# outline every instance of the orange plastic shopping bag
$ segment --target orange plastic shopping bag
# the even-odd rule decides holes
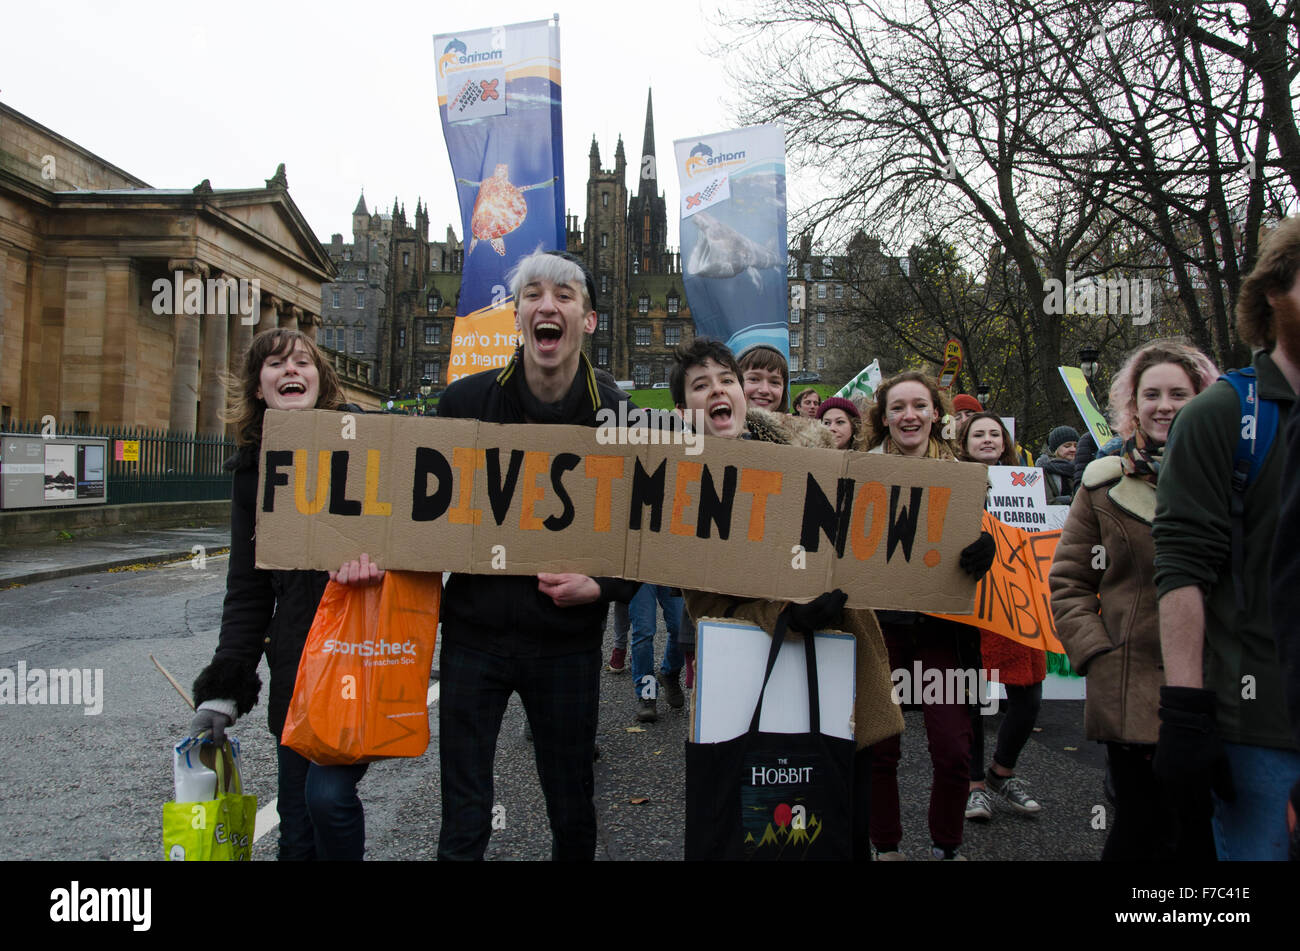
[[[388,572],[380,585],[344,586],[330,581],[325,590],[304,647],[281,742],[319,765],[346,765],[386,758],[420,756],[428,747],[427,689],[436,640],[442,584],[442,573]]]

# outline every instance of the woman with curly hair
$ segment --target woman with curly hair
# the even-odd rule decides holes
[[[922,704],[933,770],[929,817],[933,857],[944,860],[965,859],[957,854],[963,838],[964,811],[968,793],[971,732],[967,698],[941,697],[939,701]],[[955,456],[942,431],[946,408],[943,395],[934,380],[916,371],[906,371],[888,379],[879,388],[870,414],[871,430],[867,451],[955,462]],[[963,668],[977,657],[978,634],[973,627],[915,612],[877,610],[892,669],[912,672],[914,663],[921,664],[923,681],[929,677],[926,671],[937,670],[941,683],[959,682],[947,672]],[[880,860],[901,860],[901,823],[897,775],[901,746],[897,736],[877,742],[872,753],[871,841]],[[990,568],[996,551],[991,535],[981,532],[980,538],[961,553],[961,567],[978,581]]]
[[[295,411],[317,409],[362,412],[345,403],[335,370],[308,336],[296,330],[280,328],[263,331],[253,339],[241,374],[230,382],[230,408],[226,420],[236,423],[238,450],[224,466],[235,473],[231,512],[231,549],[219,640],[213,660],[195,680],[193,694],[198,709],[189,730],[193,736],[206,734],[220,744],[226,728],[256,705],[262,684],[255,670],[265,652],[271,676],[268,706],[269,728],[278,740],[283,730],[304,644],[330,575],[322,571],[266,570],[255,567],[254,539],[263,417],[267,409]],[[279,859],[362,859],[364,850],[364,810],[355,788],[365,773],[367,764],[320,767],[286,746],[278,745]]]
[[[1150,342],[1132,353],[1113,381],[1110,398],[1112,428],[1124,441],[1119,454],[1096,459],[1087,467],[1060,538],[1049,577],[1056,630],[1075,671],[1088,677],[1084,724],[1088,738],[1105,743],[1116,808],[1101,858],[1114,861],[1213,860],[1210,798],[1191,803],[1163,788],[1151,765],[1159,730],[1159,691],[1165,680],[1154,574],[1155,549],[1152,534],[1157,485],[1170,426],[1179,409],[1218,378],[1218,370],[1204,354],[1179,339]]]

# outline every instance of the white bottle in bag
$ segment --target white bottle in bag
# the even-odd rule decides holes
[[[202,741],[191,737],[184,740],[173,748],[175,802],[204,802],[216,799],[216,772],[200,762],[199,751]],[[237,769],[239,761],[239,741],[233,737],[229,740]],[[217,755],[222,755],[218,749]]]

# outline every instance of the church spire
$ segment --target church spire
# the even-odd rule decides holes
[[[649,193],[651,196],[658,194],[652,106],[652,91],[648,90],[646,119],[641,161],[639,173],[640,183],[638,190],[638,195]]]

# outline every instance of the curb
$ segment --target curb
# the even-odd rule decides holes
[[[192,557],[194,552],[189,548],[180,550],[157,553],[152,555],[132,557],[45,570],[16,576],[6,577],[0,576],[0,589],[20,585],[25,585],[81,575],[103,572],[113,568],[142,564],[152,564]]]

